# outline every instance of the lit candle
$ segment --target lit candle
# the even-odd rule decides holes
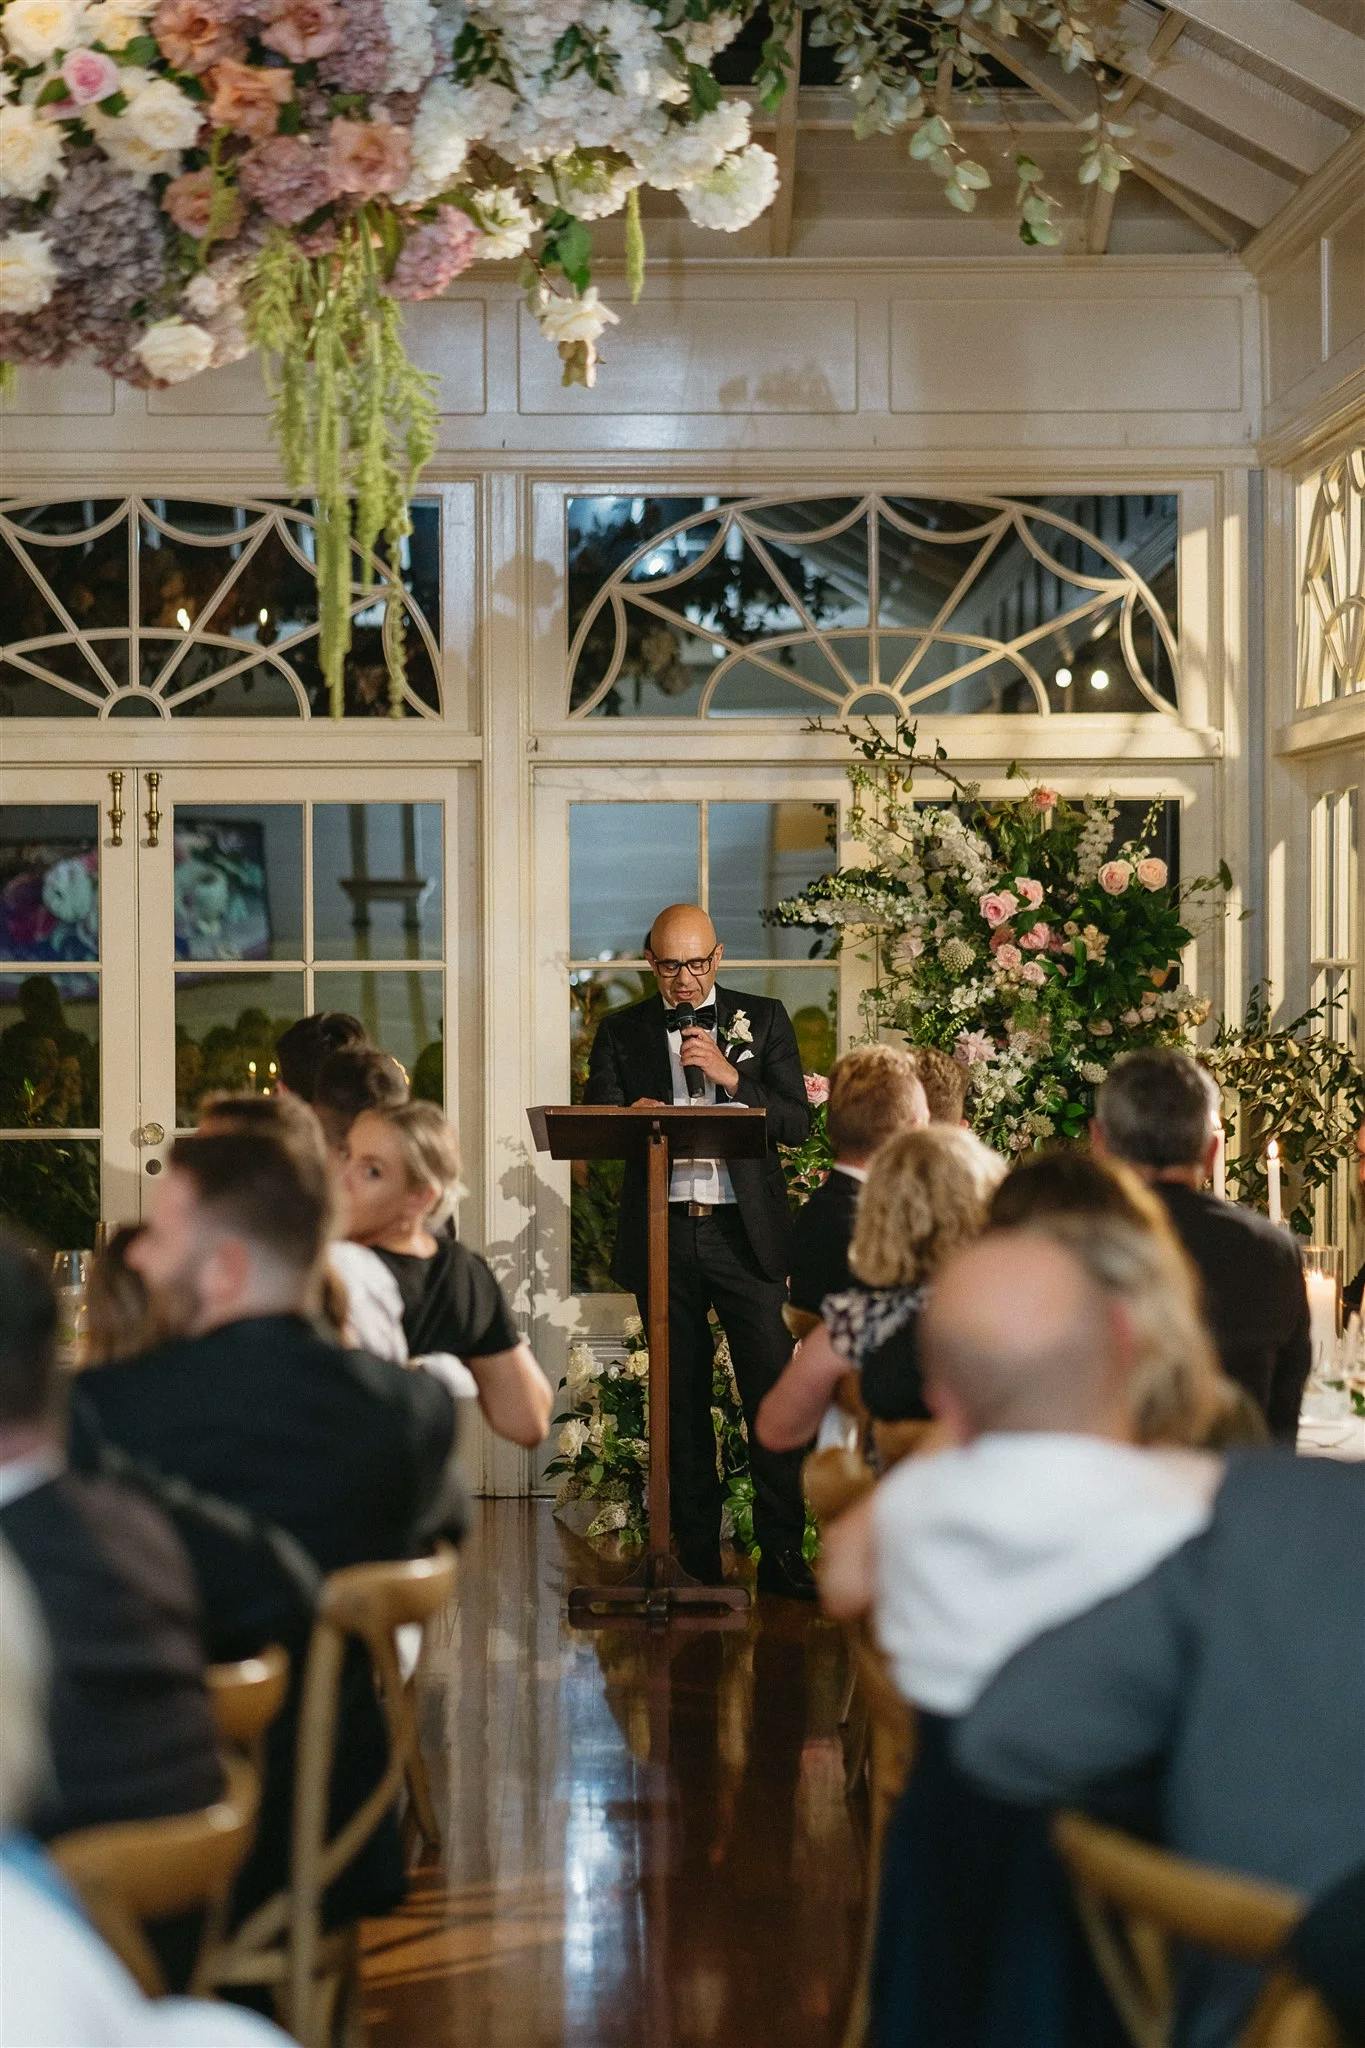
[[[1337,1335],[1337,1282],[1328,1272],[1310,1270],[1305,1273],[1305,1284],[1308,1300],[1310,1323],[1310,1346],[1315,1370],[1320,1370],[1334,1355]]]
[[[1219,1199],[1226,1199],[1226,1133],[1220,1117],[1216,1131],[1216,1147],[1212,1170],[1212,1187],[1214,1195]]]
[[[1278,1225],[1283,1223],[1280,1156],[1277,1140],[1271,1139],[1267,1148],[1268,1216],[1272,1224]]]

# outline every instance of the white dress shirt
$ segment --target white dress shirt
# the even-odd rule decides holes
[[[723,1161],[714,1159],[691,1160],[675,1159],[670,1183],[669,1202],[701,1202],[716,1206],[734,1204],[736,1199],[730,1170]],[[681,1032],[669,1029],[666,1033],[675,1105],[686,1106],[692,1103],[686,1072],[680,1060]],[[703,1092],[696,1100],[700,1106],[734,1106],[734,1099],[727,1095],[718,1095],[716,1085],[709,1077],[703,1077]],[[699,1010],[715,1001],[714,986],[692,1006]],[[713,1025],[709,1034],[715,1041],[718,1031]]]
[[[873,1491],[875,1628],[902,1695],[938,1715],[962,1715],[1014,1652],[1037,1636],[1134,1584],[1208,1523],[1223,1470],[1221,1460],[1193,1451],[1143,1448],[1080,1434],[999,1432],[942,1452],[902,1460]]]

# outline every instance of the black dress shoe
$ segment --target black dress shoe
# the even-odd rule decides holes
[[[684,1571],[703,1585],[718,1586],[726,1582],[719,1543],[691,1548],[679,1547],[678,1560]]]
[[[786,1550],[771,1558],[763,1556],[758,1564],[757,1581],[759,1593],[770,1593],[795,1600],[814,1601],[817,1597],[816,1581],[810,1567],[798,1550]]]

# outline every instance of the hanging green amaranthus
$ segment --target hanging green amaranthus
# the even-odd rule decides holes
[[[387,559],[384,645],[391,715],[401,715],[404,676],[397,610],[402,598],[396,570],[398,550],[411,529],[410,500],[417,478],[437,445],[435,379],[411,365],[403,348],[400,308],[384,288],[385,257],[365,210],[343,226],[333,253],[305,258],[287,235],[275,232],[257,264],[250,300],[250,321],[274,407],[274,425],[289,486],[315,497],[320,661],[333,717],[343,716],[344,666],[350,638],[354,551],[359,557],[363,589],[376,588],[376,555],[381,543]]]

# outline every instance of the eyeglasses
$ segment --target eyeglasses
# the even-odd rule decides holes
[[[696,976],[704,974],[713,961],[717,948],[713,948],[706,956],[684,960],[654,957],[650,955],[656,974],[669,978],[674,978],[685,970]]]

